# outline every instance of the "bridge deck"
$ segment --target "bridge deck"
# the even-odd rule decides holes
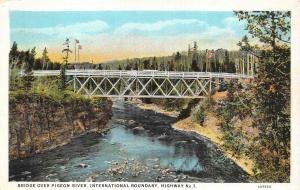
[[[109,97],[125,97],[148,98],[206,98],[211,92],[213,87],[217,85],[224,79],[251,79],[255,76],[233,73],[196,72],[163,71],[145,70],[142,71],[132,70],[66,70],[65,74],[68,76],[68,84],[73,84],[74,92],[88,96]],[[60,74],[60,70],[33,70],[33,75],[38,77],[47,76],[56,76]]]
[[[235,79],[233,78],[239,79],[243,78],[246,79],[250,79],[254,78],[254,75],[249,75],[234,73],[228,73],[206,72],[192,72],[170,71],[155,71],[145,70],[141,71],[133,70],[66,70],[66,75],[71,76],[93,76],[116,77],[121,77],[126,78],[130,77],[145,78],[152,78],[150,77],[159,78],[182,78],[189,79],[212,78],[224,78]],[[33,76],[54,76],[59,75],[60,71],[61,70],[37,70],[33,71]]]

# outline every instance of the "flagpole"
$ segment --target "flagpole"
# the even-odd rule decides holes
[[[80,50],[79,46],[77,50],[78,50],[78,60],[77,58],[78,63],[80,63],[79,58],[79,48]]]
[[[214,60],[215,71],[213,72],[217,72],[217,65],[216,61],[215,50],[213,53],[214,58],[213,56]]]
[[[75,38],[75,56],[74,63],[76,63],[76,47],[77,43]]]
[[[206,51],[206,63],[205,68],[206,66],[206,71],[207,73],[208,63],[208,51]]]

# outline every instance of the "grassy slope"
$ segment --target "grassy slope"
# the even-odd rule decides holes
[[[192,121],[191,117],[181,120],[172,125],[176,130],[193,131],[199,134],[208,138],[223,150],[224,154],[231,159],[245,171],[250,175],[254,175],[253,171],[254,165],[253,161],[246,157],[245,156],[237,157],[234,155],[229,151],[225,151],[222,147],[223,142],[222,139],[222,135],[223,135],[220,129],[218,118],[214,115],[215,114],[210,112],[206,114],[205,119],[203,126],[199,124]],[[250,129],[251,121],[252,120],[248,118],[243,121],[235,123],[237,127],[241,127],[247,131]],[[214,94],[212,98],[216,101],[220,101],[226,97],[226,92],[218,92]]]
[[[221,141],[222,135],[217,126],[214,125],[210,126],[205,126],[203,127],[198,124],[194,122],[192,122],[191,117],[187,118],[179,121],[173,125],[174,128],[180,130],[189,131],[193,131],[199,134],[208,138],[222,149],[222,144],[223,142]],[[225,155],[231,159],[245,171],[249,174],[251,175],[255,174],[253,172],[253,168],[254,164],[253,163],[249,158],[245,157],[240,157],[240,158],[233,156],[231,152],[227,151],[223,151]],[[208,119],[208,122],[214,123],[215,118],[213,117],[212,117]]]

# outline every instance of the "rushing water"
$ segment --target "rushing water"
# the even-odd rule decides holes
[[[90,134],[77,138],[73,139],[71,143],[53,150],[27,158],[13,161],[10,162],[10,180],[21,181],[84,181],[88,180],[95,181],[176,181],[209,182],[243,182],[247,181],[247,175],[236,165],[232,161],[228,159],[209,141],[203,137],[192,134],[184,133],[173,130],[170,126],[176,119],[151,111],[143,110],[119,100],[116,104],[114,111],[114,115],[108,125],[113,128],[104,135]],[[82,162],[86,167],[78,167]]]

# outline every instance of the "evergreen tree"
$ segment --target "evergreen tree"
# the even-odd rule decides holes
[[[158,70],[158,66],[157,59],[156,57],[153,57],[152,64],[153,65],[151,65],[153,70]]]
[[[125,68],[125,70],[131,70],[132,66],[131,68],[131,64],[127,64]]]
[[[168,65],[169,69],[169,71],[174,71],[175,69],[174,63],[173,60],[171,60]]]
[[[119,63],[118,70],[122,70],[122,68],[120,64]]]
[[[33,68],[31,69],[35,69],[37,67],[36,64],[36,57],[35,59],[36,53],[36,47],[33,47],[30,52],[32,57],[33,57]]]
[[[102,70],[103,69],[102,64],[98,64],[96,68],[98,70]]]
[[[63,63],[61,67],[60,77],[59,75],[59,77],[61,82],[60,83],[60,89],[63,90],[66,88],[66,76],[65,74],[68,63],[69,53],[73,53],[72,52],[69,47],[70,42],[71,41],[67,38],[63,45],[67,46],[61,51],[66,54],[65,55],[63,58]]]
[[[143,61],[144,68],[145,70],[149,70],[151,68],[150,65],[150,60],[147,59]]]
[[[31,53],[30,50],[27,50],[24,54],[22,58],[23,63],[23,67],[22,69],[24,73],[23,72],[22,81],[22,86],[21,88],[26,91],[30,90],[32,86],[34,79],[32,71],[34,62],[34,57]]]
[[[258,128],[260,132],[256,140],[256,144],[252,147],[251,155],[255,162],[258,169],[257,178],[266,180],[270,182],[285,182],[289,181],[290,171],[290,43],[290,12],[265,11],[255,12],[246,12],[240,11],[235,13],[240,20],[245,20],[247,23],[247,28],[252,37],[257,38],[269,48],[262,49],[259,58],[259,68],[255,82],[254,89],[252,93],[254,98],[253,105],[254,103],[254,127]],[[256,50],[255,46],[250,45],[248,38],[244,38],[239,44],[242,49],[254,54]]]
[[[176,60],[174,61],[179,61],[181,58],[181,54],[178,52],[177,52],[174,59]]]
[[[10,69],[13,69],[15,66],[18,60],[19,53],[18,50],[17,43],[14,41],[10,51],[9,54],[9,61]]]
[[[139,70],[137,61],[136,61],[134,66],[134,70]]]
[[[42,59],[41,58],[37,58],[34,63],[33,69],[35,70],[39,70],[42,69]]]
[[[192,63],[191,67],[192,71],[193,71],[197,72],[201,70],[199,68],[196,60],[193,60]]]
[[[45,47],[42,54],[42,59],[41,57],[42,61],[42,70],[46,69],[46,70],[50,69],[48,68],[49,64],[49,60],[47,48]]]

